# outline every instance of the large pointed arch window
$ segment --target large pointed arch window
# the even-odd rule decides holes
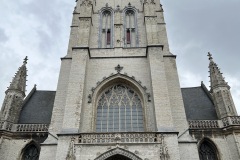
[[[21,160],[38,160],[39,158],[39,149],[35,146],[37,145],[31,144],[27,146],[23,151],[22,158]]]
[[[124,37],[125,41],[124,43],[125,47],[138,47],[138,32],[136,12],[134,9],[128,9],[125,11],[124,18]]]
[[[105,10],[101,12],[100,18],[99,35],[99,48],[112,48],[113,46],[113,15],[111,11],[109,10]]]
[[[213,144],[206,140],[204,140],[201,144],[199,148],[199,152],[200,160],[219,160],[217,154],[216,148]]]
[[[97,110],[96,131],[99,132],[125,132],[129,131],[136,132],[140,132],[144,131],[143,120],[143,109],[142,100],[141,100],[139,95],[132,89],[128,86],[123,84],[117,84],[112,86],[104,91],[102,93],[99,97],[97,105]]]

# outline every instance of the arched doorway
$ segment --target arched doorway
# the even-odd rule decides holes
[[[131,159],[121,155],[116,154],[118,155],[115,155],[106,159],[107,160],[131,160]]]

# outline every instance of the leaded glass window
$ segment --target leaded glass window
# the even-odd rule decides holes
[[[96,131],[99,132],[120,132],[131,131],[135,132],[140,131],[138,132],[144,131],[143,122],[143,109],[142,102],[139,96],[134,90],[127,86],[123,84],[118,84],[112,86],[106,90],[101,94],[97,104],[97,114]]]
[[[22,160],[38,160],[39,158],[39,151],[37,147],[33,144],[31,144],[31,145],[27,147],[24,151],[23,155]]]
[[[216,152],[214,148],[214,146],[207,141],[204,141],[201,145],[199,149],[200,160],[218,160]]]

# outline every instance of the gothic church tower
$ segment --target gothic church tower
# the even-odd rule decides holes
[[[40,159],[48,159],[49,156],[58,159],[65,159],[71,153],[73,142],[75,146],[74,151],[76,159],[107,159],[107,155],[121,155],[127,159],[146,159],[157,160],[161,157],[168,159],[198,159],[198,154],[193,155],[189,152],[181,155],[179,148],[189,147],[193,152],[197,153],[196,142],[191,139],[188,132],[188,125],[184,109],[175,61],[176,56],[170,53],[168,43],[162,7],[157,0],[131,0],[127,1],[111,0],[78,0],[74,10],[68,52],[62,60],[61,70],[53,110],[48,139],[43,143]],[[49,151],[51,147],[55,147],[56,152]]]

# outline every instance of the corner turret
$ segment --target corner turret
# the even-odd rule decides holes
[[[21,108],[25,95],[26,82],[27,72],[26,63],[27,65],[27,56],[24,60],[22,65],[18,70],[8,88],[5,93],[6,94],[5,97],[2,107],[1,112],[1,120],[5,120],[13,123],[17,123]]]
[[[209,65],[210,79],[210,91],[213,97],[213,100],[216,108],[217,114],[220,119],[229,116],[237,116],[237,112],[232,98],[230,90],[230,86],[228,84],[225,80],[217,65],[213,60],[212,56],[209,51],[208,56],[210,61]]]

